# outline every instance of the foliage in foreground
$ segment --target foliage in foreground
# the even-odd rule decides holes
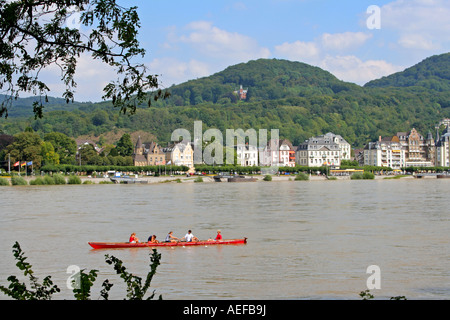
[[[28,277],[30,284],[28,288],[24,282],[20,282],[16,276],[9,276],[7,279],[10,283],[8,287],[0,285],[0,292],[17,300],[51,300],[53,294],[60,292],[60,289],[52,281],[50,276],[45,277],[42,283],[39,282],[32,269],[32,265],[25,260],[28,260],[17,241],[13,246],[13,252],[14,256],[17,261],[16,266],[23,272],[24,276]],[[150,270],[146,277],[144,284],[142,284],[142,278],[129,273],[123,265],[121,260],[113,256],[105,255],[106,264],[113,265],[115,271],[124,281],[127,287],[126,299],[131,300],[143,300],[150,286],[152,278],[156,272],[157,268],[160,264],[161,256],[154,248],[150,258]],[[72,283],[74,284],[73,294],[76,300],[90,300],[91,294],[91,289],[98,275],[98,270],[93,269],[86,274],[84,269],[80,271],[78,283],[75,279]],[[102,284],[102,289],[99,296],[104,300],[108,300],[110,290],[113,285],[107,278]],[[146,298],[147,301],[153,299],[155,295],[154,290],[151,295]],[[160,301],[163,297],[159,295]]]
[[[353,180],[360,180],[362,179],[367,180],[374,179],[375,177],[375,175],[373,173],[369,172],[365,172],[363,173],[356,173],[352,174],[350,178]]]
[[[361,291],[359,295],[362,299],[363,300],[371,300],[375,298],[373,294],[370,293],[370,290],[364,290],[366,291]],[[408,299],[404,296],[394,296],[396,297],[391,297],[390,300],[406,300]]]
[[[299,172],[295,178],[295,181],[307,181],[309,180],[309,176],[303,172],[300,172],[300,174]]]
[[[13,176],[11,179],[11,183],[13,186],[17,186],[28,185],[28,182],[23,178],[19,176]]]
[[[125,8],[117,4],[115,0],[55,0],[51,1],[2,1],[0,6],[2,42],[0,77],[0,86],[7,95],[6,99],[0,102],[0,117],[7,116],[13,100],[22,92],[33,92],[39,99],[33,102],[33,111],[36,118],[43,118],[44,101],[48,102],[47,94],[50,90],[40,76],[40,69],[50,65],[58,66],[61,71],[61,82],[67,87],[62,95],[66,102],[73,101],[77,84],[74,77],[79,55],[88,54],[115,69],[121,81],[111,81],[103,90],[105,99],[112,99],[112,104],[117,107],[125,114],[128,108],[133,114],[137,105],[146,101],[150,107],[151,101],[162,96],[161,90],[155,95],[149,95],[145,92],[158,88],[157,76],[149,74],[146,66],[132,61],[134,57],[143,57],[145,52],[137,39],[140,23],[136,7]],[[66,23],[74,13],[81,13],[78,23],[81,27],[75,28],[68,27]],[[28,51],[30,44],[35,49]],[[88,33],[82,32],[89,29]]]

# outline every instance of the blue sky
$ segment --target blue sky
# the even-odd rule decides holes
[[[340,0],[294,0],[208,1],[118,0],[126,7],[137,6],[142,25],[139,36],[140,43],[147,51],[144,61],[152,73],[160,75],[161,86],[165,88],[188,80],[210,75],[235,64],[261,58],[277,58],[303,62],[320,67],[330,72],[340,79],[362,85],[368,81],[400,71],[417,63],[430,56],[450,51],[450,0]],[[102,88],[115,74],[106,67],[83,56],[80,60],[78,88],[76,95],[78,101],[101,101]],[[373,11],[366,12],[371,5],[379,8],[379,15]],[[375,26],[380,28],[368,28],[367,20]],[[59,92],[56,84],[53,91]]]

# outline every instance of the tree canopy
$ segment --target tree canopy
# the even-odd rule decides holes
[[[125,113],[129,110],[132,114],[138,105],[145,100],[149,103],[163,94],[159,90],[152,98],[145,92],[159,88],[157,76],[148,74],[148,68],[143,64],[132,62],[135,57],[144,56],[145,50],[141,48],[137,37],[140,26],[139,18],[135,7],[125,8],[117,4],[115,0],[42,0],[38,1],[15,0],[13,1],[0,1],[0,90],[8,96],[0,104],[0,116],[7,116],[13,100],[18,98],[21,92],[31,93],[40,98],[32,103],[35,117],[42,118],[44,103],[48,98],[49,87],[40,77],[40,71],[51,65],[57,65],[61,71],[61,80],[65,86],[63,97],[67,102],[74,101],[74,89],[77,85],[74,79],[78,59],[82,53],[89,53],[93,59],[98,59],[116,69],[118,78],[110,82],[104,89],[104,99],[111,99],[113,104]],[[80,28],[70,26],[66,23],[72,16],[79,17],[79,26],[85,26],[88,32],[83,34]]]

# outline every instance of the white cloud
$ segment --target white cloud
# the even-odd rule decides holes
[[[301,61],[303,62],[317,64],[322,58],[324,52],[335,51],[343,52],[351,50],[361,46],[369,39],[373,36],[371,34],[360,32],[345,32],[343,33],[334,33],[336,34],[325,33],[313,41],[304,42],[300,41],[290,42],[292,43],[286,42],[275,47],[275,54],[288,59]]]
[[[346,32],[342,33],[338,33],[334,34],[324,33],[321,38],[322,45],[325,49],[336,50],[346,50],[361,46],[369,39],[372,37],[372,34],[361,32]]]
[[[162,88],[166,88],[173,84],[178,84],[185,81],[201,77],[208,76],[210,73],[210,68],[207,63],[206,63],[193,59],[187,62],[181,61],[177,59],[173,58],[156,58],[148,64],[152,74],[158,74],[159,78]]]
[[[381,7],[381,29],[391,30],[398,33],[398,44],[403,47],[409,49],[413,49],[434,50],[449,46],[450,40],[450,6],[448,0],[396,0]]]
[[[297,41],[290,43],[286,42],[282,44],[275,47],[275,54],[280,56],[291,60],[295,60],[312,63],[318,59],[320,52],[319,48],[315,42],[308,42]]]
[[[279,57],[302,62],[317,66],[330,72],[338,78],[342,80],[356,83],[362,85],[371,80],[385,76],[404,69],[403,67],[397,66],[383,60],[363,60],[351,53],[346,55],[345,52],[352,52],[357,48],[365,44],[373,35],[362,32],[345,32],[333,34],[325,33],[320,36],[314,41],[305,42],[297,41],[290,43],[286,42],[275,47],[275,54]]]
[[[165,87],[185,81],[210,75],[213,72],[217,72],[230,65],[261,58],[269,58],[271,54],[270,50],[259,45],[256,40],[250,37],[236,32],[232,32],[218,28],[208,21],[193,21],[182,28],[172,27],[168,28],[166,42],[160,45],[160,48],[169,50],[173,53],[182,53],[176,58],[166,57],[156,58],[149,63],[150,68],[152,73],[161,74],[160,80]],[[193,51],[196,59],[188,58]],[[238,6],[241,10],[243,6]]]
[[[93,59],[89,54],[82,54],[77,60],[76,72],[74,78],[77,85],[74,89],[74,100],[83,102],[84,101],[102,101],[103,89],[110,81],[116,80],[117,76],[117,72],[113,68],[99,60]],[[48,96],[61,97],[66,88],[61,79],[61,69],[57,66],[53,64],[42,71],[40,74],[41,79],[47,84],[50,90]]]
[[[362,85],[371,80],[380,78],[402,70],[405,68],[403,67],[394,65],[383,60],[368,60],[364,61],[353,55],[341,56],[335,56],[327,55],[320,63],[318,66],[325,70],[329,71],[339,79],[350,82],[353,82]]]
[[[398,43],[403,47],[409,49],[414,49],[433,50],[438,49],[440,48],[440,44],[435,41],[434,41],[427,36],[426,35],[416,34],[404,34],[399,38]]]
[[[189,32],[188,33],[180,36],[179,41],[189,45],[200,53],[206,56],[224,59],[235,62],[242,62],[259,58],[266,58],[270,56],[270,50],[259,46],[256,40],[250,37],[234,32],[227,31],[214,26],[211,22],[205,21],[196,21],[187,25],[185,29]]]

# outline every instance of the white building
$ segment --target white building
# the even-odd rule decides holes
[[[194,165],[193,161],[194,159],[194,152],[191,143],[182,141],[182,142],[177,143],[170,146],[162,149],[166,156],[166,164],[172,164],[178,166],[186,166],[193,169]]]
[[[436,150],[436,166],[450,167],[450,132],[449,125],[447,125],[447,127],[444,131],[442,135],[439,137],[437,137]]]
[[[382,139],[381,138],[376,142],[369,142],[364,149],[363,154],[363,165],[371,166],[386,167],[399,170],[406,165],[406,159],[405,150],[399,141],[392,141],[391,138]]]
[[[339,145],[340,153],[340,160],[351,160],[351,145],[341,136],[330,132],[320,137],[323,137],[328,139],[333,140],[333,142]]]
[[[332,134],[328,134],[326,135],[322,135],[317,137],[313,137],[307,140],[303,143],[298,146],[295,159],[296,163],[301,166],[317,167],[326,166],[340,166],[341,160],[341,150],[340,146],[336,141],[336,136]]]
[[[293,167],[295,166],[295,150],[290,141],[286,139],[280,140],[271,139],[267,144],[260,152],[260,165],[262,166]]]
[[[238,144],[236,147],[235,145],[237,157],[237,165],[244,166],[257,166],[259,162],[258,161],[258,150],[257,146],[255,146],[247,144]]]

